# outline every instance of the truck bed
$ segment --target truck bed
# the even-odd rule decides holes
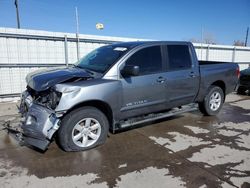
[[[215,82],[220,82],[222,88],[225,88],[224,92],[227,94],[233,91],[234,91],[236,85],[238,81],[238,77],[236,76],[237,72],[236,72],[238,65],[235,63],[229,62],[209,61],[197,61],[199,62],[200,70],[200,88],[198,98],[197,96],[197,101],[203,100],[204,97],[209,86],[213,84]]]
[[[234,62],[228,62],[214,61],[198,61],[199,63],[199,65],[205,65],[218,64],[232,63]]]

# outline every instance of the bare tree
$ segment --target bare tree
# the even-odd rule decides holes
[[[217,43],[213,34],[211,33],[205,32],[207,33],[203,33],[203,38],[202,40],[195,38],[193,38],[189,39],[190,42],[197,43],[211,44],[215,44]]]
[[[234,40],[234,41],[233,45],[236,46],[245,46],[244,42],[239,40]]]
[[[199,40],[195,38],[193,38],[189,39],[190,42],[195,43],[200,43],[200,40]]]
[[[212,33],[206,32],[205,34],[204,32],[203,43],[208,44],[216,44],[216,41],[214,35]]]

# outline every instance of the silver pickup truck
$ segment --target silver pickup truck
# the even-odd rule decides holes
[[[226,95],[234,90],[237,84],[239,76],[239,68],[237,64],[221,62],[210,62],[198,61],[193,45],[188,42],[169,42],[157,41],[155,42],[135,42],[117,43],[101,47],[93,51],[74,64],[68,67],[64,67],[41,70],[28,74],[26,78],[27,84],[27,90],[22,93],[20,111],[26,119],[22,125],[23,138],[26,143],[41,149],[46,150],[52,140],[56,139],[64,151],[77,151],[90,149],[104,143],[109,131],[114,132],[120,129],[193,110],[198,106],[201,112],[206,115],[216,115],[222,107]]]

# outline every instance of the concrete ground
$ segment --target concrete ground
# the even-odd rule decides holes
[[[52,188],[71,187],[162,187],[166,188],[183,187],[201,188],[210,187],[250,187],[250,97],[232,94],[228,96],[227,101],[220,113],[214,117],[206,117],[198,112],[187,113],[133,129],[116,134],[110,134],[105,145],[99,147],[85,152],[67,153],[58,148],[56,144],[52,143],[46,152],[42,153],[32,148],[25,146],[20,146],[17,142],[13,134],[7,134],[6,130],[2,130],[3,124],[10,120],[10,125],[16,125],[20,120],[14,103],[0,103],[0,187],[54,187]]]

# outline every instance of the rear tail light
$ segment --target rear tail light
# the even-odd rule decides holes
[[[239,67],[237,67],[236,72],[237,77],[240,78],[240,71]]]

